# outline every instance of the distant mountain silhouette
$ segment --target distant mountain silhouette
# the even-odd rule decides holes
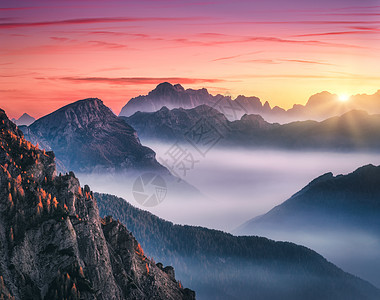
[[[173,268],[169,266],[164,268],[161,263],[157,266],[153,259],[146,257],[139,243],[125,226],[110,217],[100,219],[98,208],[92,192],[88,186],[81,187],[78,180],[73,173],[57,176],[54,159],[54,153],[39,149],[24,139],[22,133],[7,117],[4,111],[0,111],[0,299],[73,299],[146,299],[195,300],[194,293],[190,290],[183,288],[180,282],[176,281]],[[370,287],[363,285],[367,293],[373,292]]]
[[[372,95],[360,94],[351,96],[346,102],[339,101],[339,96],[325,91],[311,96],[305,105],[295,105],[286,112],[287,116],[295,120],[305,120],[310,119],[319,121],[327,118],[340,115],[352,110],[363,110],[371,114],[380,114],[380,90]]]
[[[177,109],[169,110],[165,107],[156,112],[150,113],[138,112],[129,117],[119,117],[136,129],[142,140],[150,140],[167,141],[184,140],[185,136],[196,124],[205,120],[211,129],[218,131],[223,138],[217,145],[222,146],[232,146],[239,145],[249,147],[272,147],[290,149],[319,149],[348,151],[357,150],[380,151],[380,115],[370,115],[363,111],[351,111],[338,117],[333,117],[321,122],[313,121],[301,121],[289,123],[284,125],[268,123],[260,115],[244,115],[240,120],[230,121],[216,109],[203,105],[192,109]]]
[[[145,112],[154,112],[159,110],[165,106],[169,109],[180,108],[190,109],[203,104],[213,107],[221,112],[231,121],[239,119],[245,114],[258,114],[268,121],[273,122],[286,123],[294,121],[311,120],[316,120],[318,121],[343,114],[351,110],[364,110],[371,114],[380,113],[380,90],[372,95],[356,95],[352,96],[345,102],[339,101],[339,96],[325,91],[311,96],[305,105],[295,104],[291,109],[287,110],[277,106],[272,108],[268,101],[263,104],[259,98],[240,95],[232,100],[230,96],[216,95],[211,95],[205,88],[197,90],[191,89],[185,89],[179,84],[174,85],[165,82],[160,84],[147,95],[143,95],[130,99],[120,112],[119,116],[129,117],[138,111]]]
[[[119,115],[129,117],[138,111],[145,112],[155,112],[165,106],[169,109],[178,108],[193,108],[205,104],[215,108],[225,114],[230,120],[234,120],[247,113],[267,113],[272,111],[268,103],[262,104],[258,97],[250,97],[240,96],[234,101],[228,96],[218,95],[214,96],[208,93],[207,89],[203,88],[198,90],[190,89],[185,90],[180,84],[173,85],[169,83],[165,82],[160,84],[146,96],[139,96],[130,100],[122,109]]]
[[[11,121],[17,125],[20,126],[24,125],[27,126],[31,125],[36,119],[32,117],[26,113],[25,113],[18,119],[13,118]]]
[[[58,160],[62,162],[66,169],[77,171],[90,171],[97,167],[101,168],[122,169],[146,168],[158,171],[166,171],[155,159],[155,152],[149,148],[141,145],[136,132],[133,128],[115,116],[108,107],[106,107],[100,99],[90,98],[89,99],[81,100],[63,107],[52,113],[39,119],[28,127],[21,127],[24,133],[26,138],[34,143],[38,143],[43,148],[54,151]]]
[[[379,296],[379,292],[368,284],[342,271],[313,251],[291,243],[274,241],[259,237],[237,237],[223,232],[200,227],[176,225],[161,219],[148,212],[137,209],[123,199],[114,196],[95,193],[101,216],[112,214],[128,227],[141,242],[146,253],[174,266],[177,274],[186,285],[196,290],[198,299],[353,299],[375,299]]]
[[[284,239],[304,244],[322,253],[334,262],[348,270],[366,278],[380,286],[380,166],[367,165],[358,169],[351,174],[335,176],[330,172],[314,180],[304,188],[282,204],[274,208],[264,215],[256,217],[239,227],[234,233],[240,234],[263,235],[271,238]],[[336,247],[333,254],[324,246],[330,244]],[[370,244],[369,249],[364,245],[358,245],[358,240]]]

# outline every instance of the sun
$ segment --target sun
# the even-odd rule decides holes
[[[340,94],[338,97],[339,101],[344,102],[348,101],[350,97],[349,95],[345,94]]]

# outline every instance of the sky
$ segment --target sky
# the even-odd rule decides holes
[[[253,0],[195,0],[183,1],[167,0],[163,1],[143,0],[138,1],[72,0],[59,1],[45,0],[26,0],[8,1],[0,0],[0,107],[6,110],[10,117],[18,117],[24,112],[40,117],[76,100],[92,97],[98,97],[117,114],[130,98],[146,94],[159,83],[165,81],[182,84],[186,88],[206,88],[213,94],[220,94],[256,96],[274,106],[278,105],[287,109],[296,103],[305,104],[311,95],[325,90],[338,94],[372,94],[380,89],[380,0],[259,1]]]

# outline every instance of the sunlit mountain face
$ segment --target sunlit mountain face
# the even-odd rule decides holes
[[[378,0],[262,1],[185,1],[65,0],[0,1],[0,299],[293,299],[380,299],[379,263],[380,153],[380,4]]]

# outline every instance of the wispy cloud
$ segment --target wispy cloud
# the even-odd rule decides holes
[[[380,16],[380,12],[350,12],[348,13],[330,13],[327,15],[332,16],[337,16],[354,17],[359,17]]]
[[[251,41],[256,41],[273,42],[278,43],[299,44],[305,45],[320,46],[333,46],[337,47],[358,48],[366,48],[361,46],[355,45],[338,43],[334,43],[316,40],[300,40],[286,39],[274,37],[256,36],[258,37],[251,37],[246,40]]]
[[[89,41],[87,42],[95,46],[108,48],[111,49],[119,49],[130,48],[126,45],[120,44],[119,43],[115,43],[100,41]]]
[[[213,83],[223,82],[227,81],[222,79],[208,78],[195,78],[173,77],[120,77],[116,78],[108,77],[47,77],[39,77],[35,79],[46,80],[60,80],[69,81],[75,83],[100,83],[118,85],[124,85],[147,84],[157,84],[163,82],[169,82],[185,84]]]
[[[128,33],[124,32],[108,31],[89,31],[91,32],[86,32],[87,35],[95,35],[114,36],[130,36],[142,38],[150,38],[151,36],[151,35],[140,33]]]
[[[241,62],[246,63],[253,63],[272,64],[279,64],[283,62],[297,63],[304,64],[323,65],[333,65],[333,64],[322,62],[309,60],[295,59],[252,59],[248,60],[241,61]]]
[[[376,81],[380,80],[380,76],[371,76],[356,74],[344,73],[340,73],[342,74],[319,75],[315,74],[259,74],[255,75],[249,74],[230,77],[233,78],[241,78],[239,79],[247,78],[245,79],[252,78],[266,78],[271,79],[275,78],[292,79],[332,79],[355,80],[359,79],[364,80],[371,80]]]
[[[316,61],[309,60],[293,59],[282,59],[279,61],[288,62],[292,62],[297,63],[308,64],[325,65],[334,65],[329,63]]]
[[[194,21],[204,19],[200,17],[185,17],[181,18],[171,17],[143,17],[137,18],[113,17],[111,18],[89,18],[71,19],[50,21],[38,22],[16,22],[0,23],[0,29],[9,29],[16,28],[35,27],[50,26],[59,25],[86,25],[90,24],[111,23],[137,22],[161,22],[182,21]]]
[[[268,42],[279,43],[298,44],[316,46],[331,46],[336,47],[359,48],[365,48],[365,47],[357,45],[348,44],[322,41],[318,40],[312,40],[283,38],[274,36],[237,36],[215,33],[201,33],[197,35],[201,37],[215,38],[215,40],[211,40],[202,43],[205,45],[215,45],[232,44],[252,42]],[[230,57],[226,57],[225,59],[230,59]],[[295,37],[303,37],[301,36],[292,36]],[[304,35],[305,38],[309,35]],[[220,59],[223,60],[223,58]]]
[[[224,57],[217,58],[211,61],[218,61],[229,60],[242,57],[244,56],[248,56],[250,55],[262,53],[262,51],[257,51],[253,52],[247,53],[235,55]]]
[[[329,32],[317,33],[313,33],[307,34],[297,35],[294,37],[308,37],[327,36],[347,35],[354,35],[371,34],[375,34],[379,35],[380,31],[379,29],[372,29],[368,30],[364,30],[344,31]]]
[[[0,8],[0,11],[11,11],[26,10],[39,8],[41,7],[9,7],[7,8]]]
[[[271,43],[290,44],[294,44],[308,46],[316,46],[345,48],[349,48],[366,49],[366,46],[359,45],[340,43],[327,41],[323,41],[311,39],[295,39],[283,38],[272,36],[236,36],[232,37],[228,36],[229,37],[225,39],[205,40],[197,40],[186,38],[169,39],[167,38],[156,38],[156,40],[161,40],[174,43],[178,45],[197,46],[210,47],[224,45],[232,45],[245,44],[257,42]],[[233,56],[226,56],[216,60],[223,60],[236,58]],[[173,48],[168,44],[167,48]]]
[[[253,63],[272,64],[276,64],[280,63],[276,61],[271,59],[252,59],[248,60],[245,60],[241,62],[248,63]]]
[[[366,24],[380,24],[380,21],[375,20],[371,21],[371,20],[367,21],[359,20],[332,20],[300,20],[296,21],[240,21],[220,22],[216,24],[225,25],[280,25],[345,25]]]
[[[66,42],[71,40],[72,39],[61,37],[50,37],[50,39],[55,41],[62,42]]]

